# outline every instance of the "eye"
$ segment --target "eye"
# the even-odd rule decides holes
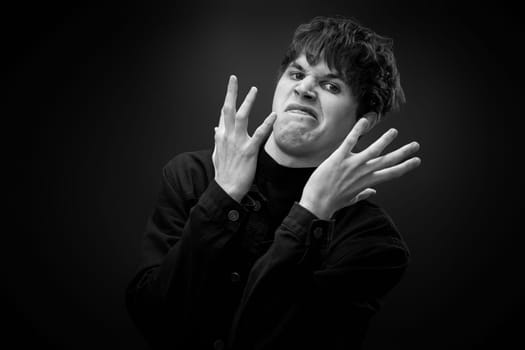
[[[304,78],[304,73],[303,73],[299,71],[290,71],[289,74],[290,78],[294,80],[300,80]]]
[[[323,87],[330,92],[336,94],[340,92],[341,90],[338,85],[330,82],[327,82],[323,84]]]

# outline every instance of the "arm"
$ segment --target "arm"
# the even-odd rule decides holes
[[[256,343],[262,349],[307,347],[333,349],[346,348],[361,341],[369,318],[379,309],[379,300],[398,283],[408,263],[408,250],[401,241],[394,238],[397,234],[394,227],[382,217],[365,220],[352,218],[338,227],[337,242],[327,250],[326,238],[335,223],[319,219],[296,202],[277,231],[273,245],[256,263],[250,273],[241,302],[236,314],[230,338],[232,349],[251,349]],[[320,254],[327,254],[322,259]]]
[[[221,328],[229,329],[224,321],[232,308],[228,300],[217,300],[218,296],[226,296],[234,294],[224,275],[227,271],[232,249],[232,238],[241,230],[248,214],[239,203],[252,184],[260,144],[271,128],[273,119],[270,115],[250,138],[246,131],[248,114],[255,97],[256,89],[252,88],[237,113],[235,106],[237,87],[236,78],[232,76],[228,85],[228,90],[215,137],[215,147],[212,157],[215,173],[215,177],[198,199],[193,197],[191,185],[194,177],[204,176],[198,173],[186,174],[180,170],[186,168],[185,159],[177,157],[174,164],[164,168],[162,189],[155,210],[148,223],[144,242],[142,267],[127,289],[127,306],[132,318],[148,340],[155,345],[169,344],[173,345],[199,341],[206,342],[225,333]]]
[[[369,321],[379,310],[385,297],[400,281],[410,261],[410,257],[408,249],[396,232],[394,227],[384,220],[375,220],[370,222],[362,223],[357,229],[361,234],[346,239],[338,243],[322,266],[314,271],[312,294],[315,300],[320,301],[316,305],[316,319],[325,320],[317,324],[319,331],[325,334],[324,342],[329,349],[340,349],[359,348],[367,332]]]
[[[166,334],[172,334],[171,344],[184,343],[186,337],[191,338],[194,320],[206,320],[206,307],[213,298],[211,294],[231,287],[220,278],[227,260],[231,240],[242,228],[247,216],[245,209],[238,203],[226,194],[213,180],[197,201],[182,191],[178,177],[171,171],[187,159],[178,156],[171,165],[164,168],[160,194],[152,215],[148,221],[143,243],[141,268],[127,289],[126,302],[130,315],[147,340],[155,344],[166,343]],[[238,217],[230,215],[237,212]]]
[[[369,317],[377,310],[377,300],[385,294],[397,283],[407,263],[408,252],[401,242],[388,238],[396,233],[394,228],[383,220],[365,217],[362,222],[346,222],[347,227],[340,228],[343,236],[360,237],[357,241],[353,238],[338,239],[338,244],[330,248],[331,255],[339,257],[332,263],[329,255],[323,267],[318,266],[323,237],[328,234],[334,213],[348,205],[354,205],[374,192],[367,187],[401,175],[417,167],[419,159],[415,158],[399,163],[418,148],[414,144],[403,147],[382,157],[378,157],[380,153],[395,137],[395,132],[389,131],[362,153],[354,154],[350,152],[357,139],[366,127],[366,122],[362,119],[354,127],[347,138],[336,151],[319,166],[306,184],[301,201],[295,204],[290,213],[278,230],[271,248],[256,264],[252,270],[232,330],[231,341],[237,348],[248,348],[255,343],[268,344],[268,349],[295,335],[308,334],[308,328],[293,329],[302,322],[301,318],[310,317],[314,313],[325,316],[314,321],[320,326],[312,331],[325,330],[325,336],[332,333],[335,327],[325,328],[335,324],[332,316],[338,314],[355,323],[349,330],[341,330],[341,334],[333,334],[330,338],[335,344],[350,344],[361,339]],[[348,335],[347,339],[339,340],[342,334]],[[307,304],[310,311],[305,310]]]

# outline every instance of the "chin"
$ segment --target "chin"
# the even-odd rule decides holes
[[[288,154],[302,157],[307,156],[312,154],[315,149],[315,142],[307,137],[307,134],[303,133],[298,129],[291,131],[282,130],[274,133],[275,142],[281,150]]]

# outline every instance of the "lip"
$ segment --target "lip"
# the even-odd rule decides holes
[[[316,111],[312,108],[311,107],[293,103],[293,104],[288,105],[285,110],[286,111],[295,110],[299,110],[307,113],[317,120],[318,118]]]

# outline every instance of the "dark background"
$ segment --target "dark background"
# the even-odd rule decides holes
[[[238,75],[242,97],[253,84],[260,89],[251,117],[250,131],[270,112],[277,67],[296,26],[318,15],[347,15],[395,40],[395,50],[408,102],[365,139],[366,144],[392,126],[401,133],[390,149],[416,139],[421,144],[422,167],[402,178],[379,186],[375,200],[391,214],[412,250],[412,263],[404,279],[389,296],[382,312],[374,320],[364,349],[466,349],[510,345],[512,341],[524,342],[517,335],[523,328],[521,233],[511,227],[519,182],[514,182],[506,169],[507,160],[513,159],[507,131],[520,117],[521,90],[517,80],[522,58],[519,39],[523,35],[516,12],[500,3],[484,6],[375,1],[359,2],[225,2],[215,5],[200,3],[154,6],[20,6],[4,8],[3,41],[7,88],[3,132],[5,200],[10,209],[4,225],[4,274],[2,291],[7,317],[7,340],[12,339],[18,347],[29,345],[59,349],[122,348],[146,349],[144,342],[129,320],[124,307],[124,289],[136,266],[141,235],[159,189],[161,168],[176,153],[213,146],[213,135],[229,74]]]

